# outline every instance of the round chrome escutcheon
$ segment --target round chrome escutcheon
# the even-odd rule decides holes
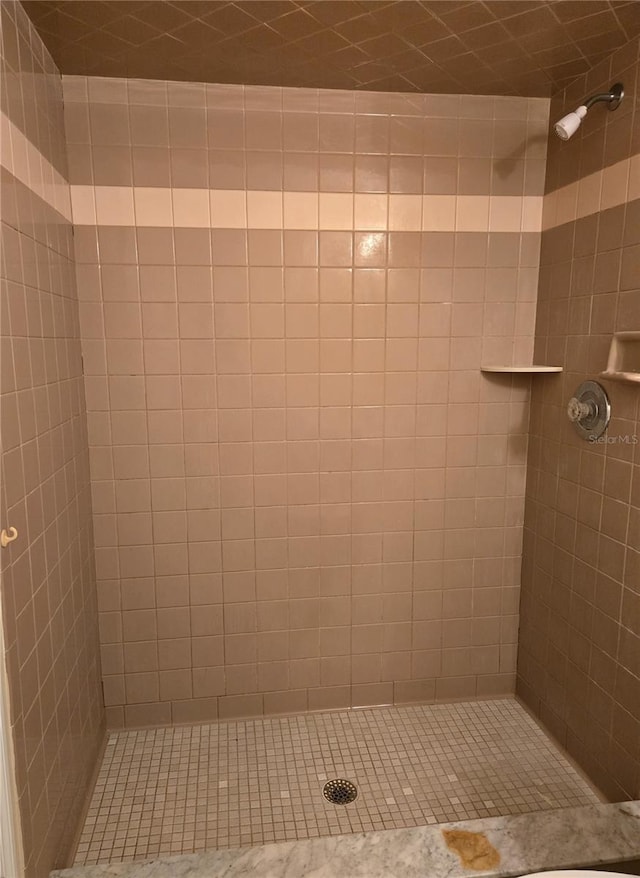
[[[593,441],[601,436],[608,426],[611,414],[611,408],[607,393],[602,385],[594,381],[585,381],[577,389],[574,396],[570,399],[567,408],[567,414],[579,435],[587,441]]]

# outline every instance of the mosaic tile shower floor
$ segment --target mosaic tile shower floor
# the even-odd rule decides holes
[[[76,854],[75,865],[142,860],[157,856],[263,843],[570,807],[598,802],[598,798],[523,708],[512,699],[479,702],[364,709],[148,730],[111,733]],[[323,797],[324,782],[339,776],[351,780],[358,788],[358,799],[347,806],[334,806]]]

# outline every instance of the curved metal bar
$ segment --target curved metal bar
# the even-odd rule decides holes
[[[584,106],[589,109],[596,103],[601,102],[605,102],[609,104],[609,109],[613,110],[616,109],[624,96],[624,89],[622,83],[616,83],[610,88],[609,92],[597,94],[589,98],[584,102]]]
[[[591,97],[584,101],[584,105],[589,109],[595,104],[599,102],[610,102],[616,99],[615,95],[610,92],[595,95]]]

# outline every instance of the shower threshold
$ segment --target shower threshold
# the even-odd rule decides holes
[[[599,797],[515,698],[401,707],[379,707],[110,733],[74,859],[75,866],[142,861],[164,856],[243,846],[529,813],[599,803]],[[335,804],[323,795],[325,784],[335,779],[346,780],[358,789],[354,801]]]

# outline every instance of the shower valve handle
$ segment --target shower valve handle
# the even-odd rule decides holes
[[[581,384],[569,400],[567,406],[567,416],[582,439],[593,442],[605,432],[610,419],[611,406],[605,390],[601,385],[593,381],[586,381]]]
[[[578,422],[590,416],[593,412],[593,406],[584,402],[573,396],[569,401],[567,407],[567,415],[572,422]]]

